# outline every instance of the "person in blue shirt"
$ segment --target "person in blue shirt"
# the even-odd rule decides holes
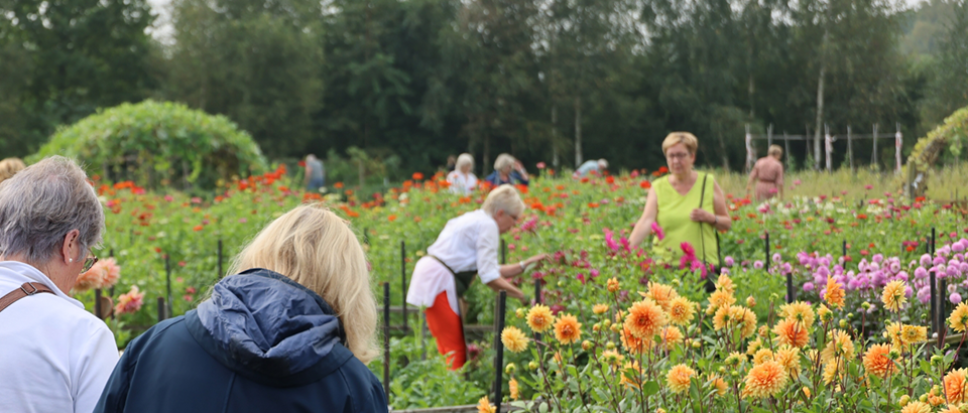
[[[325,169],[322,160],[318,159],[313,153],[307,156],[305,163],[305,175],[304,180],[308,191],[317,191],[325,185]]]
[[[500,154],[495,161],[494,166],[494,171],[484,179],[496,187],[503,184],[520,185],[529,185],[529,175],[521,163],[512,156],[508,154]]]
[[[597,160],[590,160],[585,162],[581,164],[574,174],[576,178],[584,177],[594,172],[596,174],[601,176],[608,166],[608,162],[604,158]]]
[[[337,215],[317,205],[302,205],[274,220],[240,253],[228,275],[214,285],[209,298],[184,315],[158,323],[128,345],[102,393],[94,412],[128,412],[151,413],[184,412],[303,412],[310,413],[346,412],[387,413],[388,407],[382,384],[364,364],[380,355],[375,343],[378,319],[377,305],[369,284],[369,273],[364,251],[349,226]]]

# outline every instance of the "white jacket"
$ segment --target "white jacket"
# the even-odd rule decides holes
[[[0,312],[0,412],[35,413],[87,413],[92,412],[119,358],[116,342],[113,335],[104,322],[85,310],[82,303],[66,295],[45,275],[30,265],[12,261],[2,261],[0,265],[0,296],[5,295],[26,282],[41,282],[56,293],[40,293],[22,298]]]

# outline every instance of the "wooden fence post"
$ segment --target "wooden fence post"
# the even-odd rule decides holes
[[[896,125],[895,145],[896,147],[895,153],[896,163],[896,168],[895,173],[898,174],[901,172],[902,162],[902,157],[901,152],[903,144],[903,138],[899,121]]]
[[[872,155],[871,164],[879,168],[879,164],[877,151],[878,131],[878,124],[874,123],[873,126],[873,151]]]
[[[852,133],[851,128],[848,124],[847,129],[848,154],[849,162],[849,166],[853,174],[854,171],[854,162],[852,148]]]

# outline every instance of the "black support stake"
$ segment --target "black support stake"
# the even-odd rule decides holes
[[[170,316],[173,312],[172,301],[171,297],[172,293],[171,284],[171,277],[170,256],[166,253],[164,257],[165,261],[166,280],[167,294],[167,303],[166,316]]]
[[[389,282],[383,282],[384,292],[384,306],[383,310],[384,326],[384,370],[383,374],[384,378],[383,383],[385,394],[388,403],[389,405],[390,393],[390,286]]]
[[[501,251],[501,255],[500,257],[501,261],[501,265],[505,265],[507,263],[506,259],[507,253],[507,247],[505,239],[501,239],[501,243],[500,245]]]
[[[494,327],[495,329],[494,347],[496,351],[494,360],[495,376],[493,402],[496,407],[496,413],[501,413],[503,394],[503,344],[501,340],[501,334],[504,328],[504,323],[506,310],[505,306],[506,302],[506,291],[500,291],[497,301],[497,316]]]
[[[770,245],[770,236],[769,232],[765,232],[765,253],[766,257],[765,262],[766,263],[765,268],[769,274],[771,268]]]
[[[217,278],[220,279],[225,275],[223,271],[223,241],[219,237],[217,245],[217,272],[218,270]]]
[[[405,335],[408,331],[408,319],[406,298],[407,292],[407,279],[406,256],[406,248],[405,241],[401,240],[401,272],[402,298],[403,330]],[[389,306],[389,300],[386,305]]]
[[[543,303],[542,296],[542,279],[535,279],[535,297],[534,299],[535,305],[541,304]],[[541,333],[534,333],[536,341],[541,341],[542,337]],[[539,354],[543,354],[540,346],[537,346],[538,350],[539,350]]]
[[[102,319],[102,307],[101,303],[102,291],[99,287],[94,292],[94,296],[95,300],[94,305],[94,311],[97,318]]]
[[[938,304],[937,281],[935,272],[933,269],[929,271],[930,293],[930,311],[932,326],[932,331],[940,335],[938,323]]]
[[[158,322],[164,321],[166,318],[165,305],[165,301],[163,297],[158,297],[157,300],[157,310]]]
[[[843,257],[847,257],[847,241],[845,240],[843,240],[842,247],[842,255]]]

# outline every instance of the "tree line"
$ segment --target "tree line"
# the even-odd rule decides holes
[[[745,125],[757,133],[798,134],[820,139],[823,129],[866,131],[875,123],[888,135],[900,122],[908,146],[968,100],[968,11],[966,0],[931,0],[910,11],[891,0],[320,0],[174,0],[169,4],[174,32],[170,41],[161,43],[148,34],[155,18],[146,0],[4,0],[0,2],[0,150],[6,156],[31,154],[56,130],[104,107],[151,98],[184,102],[191,107],[228,116],[253,135],[268,157],[289,158],[359,147],[371,159],[399,159],[399,171],[433,170],[451,154],[469,152],[490,164],[499,152],[510,152],[530,165],[540,161],[569,168],[586,159],[607,158],[615,168],[655,167],[662,164],[661,141],[669,131],[689,130],[701,138],[700,163],[738,171],[745,163]],[[819,153],[812,141],[797,141],[790,146],[795,165],[808,168]],[[878,155],[859,145],[853,148],[856,158],[890,164],[894,145],[883,145]],[[759,155],[765,154],[765,143],[757,142]],[[845,162],[839,149],[835,163]]]

